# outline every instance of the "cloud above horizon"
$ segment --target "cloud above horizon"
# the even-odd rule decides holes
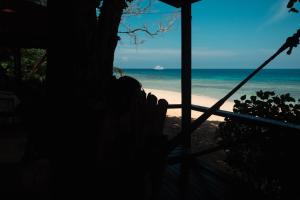
[[[117,57],[124,57],[128,58],[133,57],[148,56],[150,55],[157,58],[159,57],[172,56],[180,56],[181,52],[181,49],[171,48],[119,48],[117,52]],[[238,52],[232,51],[233,50],[219,49],[193,49],[192,52],[192,57],[211,58],[211,57],[216,58],[233,57],[238,55]]]
[[[268,12],[268,16],[269,16],[265,22],[264,22],[260,28],[264,28],[266,26],[271,25],[278,22],[283,20],[287,18],[289,15],[288,11],[287,6],[289,0],[281,0],[283,1],[278,1],[272,6],[270,8],[267,12]]]

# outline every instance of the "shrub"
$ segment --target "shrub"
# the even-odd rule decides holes
[[[300,141],[300,133],[295,130],[272,126],[262,126],[247,122],[226,118],[224,122],[220,123],[218,130],[219,135],[221,139],[220,143],[226,146],[227,161],[230,166],[235,169],[242,179],[249,183],[272,199],[281,198],[294,191],[293,179],[297,180],[299,177],[298,153],[299,149],[297,146]],[[256,96],[252,96],[248,99],[245,94],[238,100],[234,101],[235,105],[233,110],[235,113],[246,114],[298,124],[300,123],[300,98],[298,102],[289,94],[277,95],[273,92],[267,91],[257,91]]]

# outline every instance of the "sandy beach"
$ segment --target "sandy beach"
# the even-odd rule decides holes
[[[158,97],[159,99],[163,99],[162,98],[167,100],[169,104],[180,104],[181,102],[181,94],[178,92],[163,90],[154,89],[150,88],[145,88],[146,93],[151,93]],[[192,95],[192,104],[208,107],[211,107],[214,103],[218,101],[218,99],[216,99],[209,97],[204,96]],[[181,115],[181,110],[179,109],[169,109],[167,113],[168,116],[173,116],[180,117]],[[228,100],[221,108],[222,110],[231,111],[232,111],[234,103],[229,101]],[[207,120],[214,121],[222,121],[225,119],[222,117],[216,116],[212,116]],[[195,111],[192,111],[192,118],[197,118],[203,113]]]
[[[199,152],[206,149],[217,145],[217,141],[218,135],[216,131],[218,126],[221,121],[224,121],[224,117],[215,116],[213,115],[204,123],[192,133],[191,138],[191,152]],[[165,123],[164,132],[168,137],[170,139],[174,137],[181,129],[181,119],[180,121],[181,113],[181,109],[169,109],[167,113],[168,116]],[[229,173],[231,169],[225,162],[226,155],[223,150],[221,150],[198,158],[210,165],[220,170],[225,173]],[[180,92],[177,92],[165,90],[161,90],[149,88],[145,88],[146,93],[151,93],[158,97],[159,99],[163,98],[167,100],[169,104],[181,104],[181,96]],[[213,98],[204,96],[192,95],[192,104],[208,107],[212,106],[212,105],[219,100]],[[224,104],[221,108],[223,110],[232,111],[234,103],[229,101]],[[203,113],[195,111],[192,111],[192,118],[197,118]]]

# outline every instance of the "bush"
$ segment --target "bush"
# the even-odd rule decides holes
[[[224,123],[220,123],[218,130],[221,144],[226,146],[227,160],[228,164],[235,169],[242,179],[249,183],[272,199],[285,197],[289,194],[293,194],[295,186],[293,179],[297,180],[299,177],[298,153],[299,149],[297,146],[300,141],[300,134],[295,130],[271,126],[261,126],[259,125],[226,118]],[[239,100],[235,100],[234,113],[246,114],[298,124],[300,123],[300,99],[296,102],[294,98],[289,94],[277,95],[273,92],[265,91],[258,91],[255,96],[251,96],[248,100],[246,95],[242,96]]]

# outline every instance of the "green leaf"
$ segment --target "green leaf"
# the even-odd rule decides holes
[[[299,11],[295,8],[291,8],[289,11],[289,12],[298,13]]]
[[[240,97],[241,100],[245,100],[246,99],[246,95],[244,95]]]
[[[240,104],[240,101],[238,100],[234,100],[235,105],[236,104]]]
[[[256,100],[256,96],[251,96],[250,98],[254,103]]]
[[[268,99],[267,102],[269,103],[273,103],[274,100],[272,99]]]
[[[294,107],[296,109],[300,109],[300,104],[295,104]]]
[[[247,104],[251,104],[251,101],[250,100],[246,100],[245,103]]]
[[[261,98],[263,94],[263,91],[261,90],[259,91],[257,91],[256,94],[259,98]]]

